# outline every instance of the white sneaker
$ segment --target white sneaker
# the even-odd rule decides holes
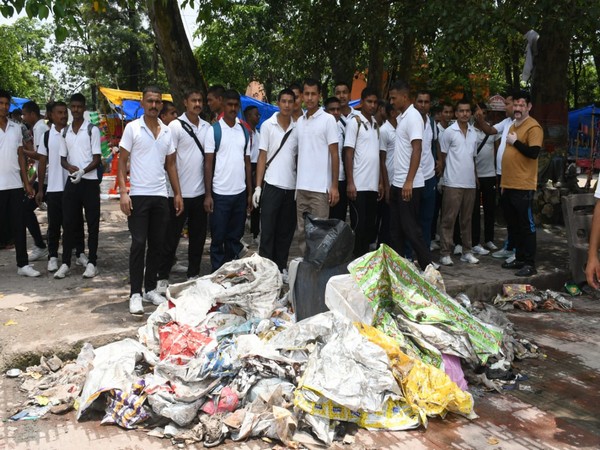
[[[489,241],[484,244],[484,247],[491,251],[495,251],[499,249],[498,248],[492,241]]]
[[[75,262],[78,266],[86,267],[89,262],[89,260],[85,253],[81,253],[78,257]]]
[[[48,261],[48,263],[47,268],[48,272],[54,272],[58,270],[58,258],[56,257],[51,257]]]
[[[95,277],[98,273],[98,271],[95,265],[91,263],[86,264],[86,269],[83,274],[83,278],[91,278]]]
[[[289,274],[287,269],[283,269],[282,274],[282,282],[285,284],[289,284]]]
[[[430,247],[430,251],[432,251],[440,249],[440,247],[439,243],[435,241],[431,241]]]
[[[181,264],[182,263],[177,262],[172,266],[171,271],[173,273],[187,273],[188,267]]]
[[[470,264],[475,264],[479,263],[479,260],[473,256],[473,254],[469,252],[462,255],[460,259],[462,262],[466,262]]]
[[[505,249],[501,249],[501,250],[494,252],[492,255],[493,258],[504,259],[514,256],[514,251],[512,251]]]
[[[144,310],[142,302],[142,297],[140,294],[136,293],[131,296],[129,302],[129,310],[130,314],[137,315],[143,314]]]
[[[456,245],[453,252],[454,255],[458,255],[462,254],[463,248],[462,250],[462,245]]]
[[[32,251],[30,255],[29,256],[29,260],[30,262],[39,260],[40,259],[48,256],[48,252],[47,248],[42,248],[35,246],[34,246]]]
[[[448,255],[446,256],[442,256],[440,260],[439,264],[445,266],[451,266],[454,264],[450,256]]]
[[[56,279],[63,279],[68,275],[70,274],[70,267],[63,263],[54,275],[55,280]]]
[[[151,291],[144,294],[143,301],[157,305],[157,306],[165,302],[166,302],[166,298],[159,294],[155,289]]]
[[[516,256],[513,252],[513,255],[507,258],[505,262],[508,264],[509,264],[516,260]]]
[[[158,280],[156,289],[155,289],[157,293],[161,294],[159,295],[164,295],[169,285],[169,284],[168,280],[164,279],[162,280]]]
[[[429,265],[435,269],[435,270],[439,270],[440,266],[439,264],[432,261]],[[426,268],[427,270],[427,267]]]
[[[41,275],[39,271],[35,270],[31,265],[26,265],[18,268],[17,274],[21,276],[32,277],[37,277]]]
[[[472,252],[475,254],[480,255],[487,255],[491,252],[488,250],[487,250],[480,245],[477,245],[472,248]]]

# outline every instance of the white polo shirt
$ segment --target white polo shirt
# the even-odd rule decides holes
[[[338,177],[338,181],[344,181],[346,180],[344,164],[343,157],[343,149],[345,137],[345,127],[341,120],[336,121],[338,132],[338,154],[339,162]]]
[[[500,139],[500,143],[497,151],[496,158],[496,174],[501,175],[502,173],[502,159],[506,146],[506,141],[509,130],[515,119],[508,117],[502,121],[498,123],[493,126],[498,132],[496,140]]]
[[[390,122],[386,120],[386,122],[381,126],[380,131],[380,151],[386,152],[386,159],[385,163],[389,182],[392,183],[394,175],[394,155],[396,134],[396,130]]]
[[[214,157],[216,161],[214,174],[212,182],[212,188],[213,192],[219,195],[237,195],[246,190],[245,156],[250,156],[250,143],[246,146],[246,138],[241,124],[237,121],[232,128],[221,118],[219,122],[221,126],[221,139],[219,148]],[[215,149],[214,128],[211,133],[207,131],[205,141],[205,153],[215,153]]]
[[[260,149],[261,136],[259,130],[255,130],[254,132],[250,132],[250,139],[251,143],[250,156],[251,163],[257,163]]]
[[[345,128],[348,124],[351,118],[357,113],[355,109],[352,106],[348,105],[350,109],[350,111],[347,116],[342,113],[340,117],[340,121],[342,122],[342,126]]]
[[[8,120],[5,131],[0,128],[0,190],[7,190],[21,188],[23,187],[23,182],[20,175],[20,170],[18,154],[18,150],[23,144],[23,139],[21,126],[11,120]]]
[[[46,146],[42,135],[41,141],[36,152],[47,157],[46,180],[47,188],[47,192],[63,192],[68,176],[68,171],[61,166],[61,155],[66,152],[66,144],[62,134],[63,130],[59,131],[52,125],[49,132],[48,143],[48,149]]]
[[[402,188],[408,174],[413,149],[411,142],[417,140],[422,141],[423,137],[424,125],[421,114],[411,104],[397,119],[398,123],[396,129],[396,138],[394,154],[394,178],[392,183],[395,187]],[[413,182],[414,188],[424,187],[424,180],[422,170],[417,170]]]
[[[100,131],[98,127],[92,125],[88,120],[84,120],[76,134],[71,125],[67,126],[66,135],[65,133],[66,148],[61,152],[61,156],[66,157],[70,164],[84,170],[92,161],[94,155],[101,155]],[[92,180],[98,180],[97,170],[91,170],[83,175],[83,179]]]
[[[458,188],[476,188],[474,156],[476,155],[476,141],[477,137],[474,129],[469,123],[465,137],[459,126],[457,121],[444,131],[440,143],[442,153],[446,154],[444,177],[444,185],[449,187]]]
[[[329,152],[329,145],[338,143],[338,131],[335,118],[319,107],[316,112],[309,117],[304,113],[297,122],[298,142],[298,164],[296,188],[313,192],[327,193],[331,185],[331,160]]]
[[[379,151],[380,143],[376,120],[372,117],[370,122],[359,112],[347,122],[344,147],[350,147],[354,149],[353,171],[354,179],[354,183],[357,191],[378,191],[380,170],[379,159]]]
[[[496,177],[496,171],[494,161],[494,136],[490,135],[487,139],[476,157],[477,176],[480,178],[485,177]],[[476,133],[476,150],[486,138],[486,134],[481,130],[474,128]]]
[[[193,198],[205,194],[204,175],[204,157],[200,149],[194,140],[183,127],[180,120],[188,124],[201,145],[204,145],[205,138],[208,131],[211,128],[209,123],[200,118],[198,127],[192,123],[184,112],[178,119],[171,121],[169,125],[171,132],[173,144],[177,154],[177,169],[181,192],[183,198]],[[169,188],[169,196],[173,195]]]
[[[433,139],[433,131],[431,127],[431,122],[428,115],[424,120],[424,129],[422,143],[422,152],[420,162],[420,171],[422,172],[424,180],[428,180],[435,176],[435,162],[431,148]]]
[[[43,119],[39,119],[35,124],[32,129],[34,150],[36,150],[42,142],[44,134],[49,128],[45,121]]]
[[[142,116],[126,125],[120,144],[121,147],[130,153],[130,196],[158,196],[167,197],[165,164],[166,156],[174,153],[175,149],[172,142],[171,130],[158,118],[160,128],[159,135],[155,138],[152,132],[147,126]]]
[[[282,140],[287,131],[292,130],[284,145],[271,162],[265,173],[264,180],[269,184],[278,188],[288,190],[294,190],[296,186],[296,157],[298,153],[298,145],[296,125],[292,120],[287,130],[285,130],[280,126],[277,120],[279,113],[274,113],[268,120],[263,123],[260,136],[261,140],[259,147],[261,151],[266,151],[266,161],[270,160],[279,148]]]

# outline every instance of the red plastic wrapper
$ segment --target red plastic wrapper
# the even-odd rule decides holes
[[[213,400],[211,399],[204,404],[201,409],[206,413],[212,415],[216,413],[229,412],[235,411],[239,403],[239,400],[237,395],[230,387],[226,386],[221,391],[218,404],[216,408]]]
[[[160,360],[164,360],[168,358],[175,364],[182,365],[186,364],[199,350],[206,346],[215,342],[208,329],[201,330],[185,325],[178,324],[177,322],[171,322],[159,327],[160,351]]]

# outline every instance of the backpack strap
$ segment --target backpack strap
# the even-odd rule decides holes
[[[189,123],[186,122],[181,119],[176,119],[180,122],[182,127],[190,137],[192,137],[202,154],[204,157],[204,149],[193,130]],[[216,148],[215,151],[216,153]]]
[[[265,167],[265,171],[268,169],[271,163],[275,158],[283,147],[289,136],[293,130],[294,128],[290,126],[290,130],[287,131],[283,137],[278,148],[274,154],[266,163]]]
[[[217,153],[220,146],[222,135],[222,131],[220,121],[218,121],[212,124],[214,135],[215,146],[214,153]],[[250,140],[250,136],[248,131],[241,123],[240,125],[244,134],[245,139],[244,154],[245,155]]]
[[[47,155],[49,155],[49,142],[50,130],[46,130],[44,133],[43,140],[46,150]]]

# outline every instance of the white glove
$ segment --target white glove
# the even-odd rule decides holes
[[[255,209],[259,207],[262,189],[261,187],[257,187],[256,186],[255,191],[252,197],[252,203]]]
[[[507,135],[507,142],[509,145],[513,145],[517,140],[517,134],[513,132]]]
[[[79,170],[69,175],[73,184],[78,184],[81,180],[85,172],[83,169],[79,169]]]

